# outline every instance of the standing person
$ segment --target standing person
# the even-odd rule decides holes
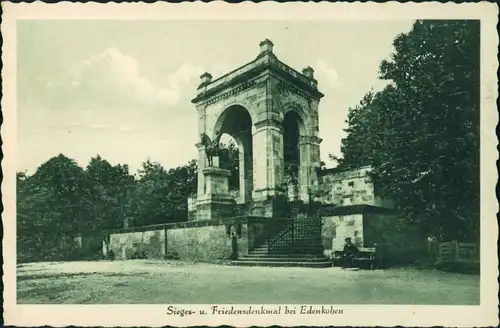
[[[428,255],[430,259],[431,262],[435,262],[437,260],[438,250],[438,245],[437,240],[435,236],[429,236],[427,239],[428,251]]]
[[[232,260],[236,260],[238,257],[238,251],[237,238],[235,233],[233,232],[231,236],[231,240],[232,252],[231,258]]]
[[[114,261],[115,257],[114,251],[111,248],[107,253],[107,257],[110,261]]]
[[[358,248],[353,244],[352,244],[350,236],[349,238],[345,238],[345,242],[343,251],[344,267],[344,268],[348,268],[352,267],[354,260],[356,257],[358,253]]]

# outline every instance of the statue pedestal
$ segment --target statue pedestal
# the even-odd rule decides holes
[[[206,186],[205,195],[229,195],[228,179],[231,174],[230,170],[223,169],[216,167],[208,167],[204,169],[203,168],[202,172],[205,177]]]
[[[205,181],[206,189],[204,195],[198,198],[196,204],[196,216],[198,220],[209,220],[235,216],[235,199],[229,194],[228,179],[231,174],[229,170],[222,169],[217,167],[209,167],[202,170],[205,177]]]

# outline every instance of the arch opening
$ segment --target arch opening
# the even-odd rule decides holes
[[[224,110],[220,115],[214,127],[214,136],[218,133],[222,133],[221,142],[223,149],[221,153],[220,163],[222,168],[228,169],[233,173],[229,179],[229,187],[233,194],[237,194],[236,199],[238,203],[243,203],[247,202],[251,199],[253,186],[253,168],[252,135],[252,120],[249,112],[245,107],[238,105],[234,105]]]
[[[301,197],[299,193],[301,181],[301,160],[303,156],[301,153],[300,138],[303,132],[304,125],[302,119],[298,113],[294,110],[290,110],[285,113],[283,120],[283,150],[284,172],[284,181],[288,196],[291,200],[297,200]]]
[[[283,147],[283,153],[285,169],[285,177],[295,182],[298,182],[298,178],[300,165],[300,131],[301,117],[294,111],[289,111],[284,115],[283,126],[283,134],[284,138]]]
[[[220,155],[219,164],[221,168],[229,170],[232,173],[228,180],[228,184],[230,192],[238,191],[240,186],[239,175],[239,147],[237,141],[230,135],[224,132],[221,137],[220,144],[221,151]]]

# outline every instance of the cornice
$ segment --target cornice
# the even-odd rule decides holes
[[[316,80],[304,76],[300,73],[278,60],[273,58],[237,75],[233,78],[224,83],[219,84],[210,89],[210,85],[228,76],[237,72],[238,70],[255,63],[258,59],[240,67],[211,82],[211,83],[200,85],[200,88],[205,87],[207,90],[198,94],[191,102],[195,104],[208,100],[213,97],[218,95],[221,91],[241,83],[245,83],[255,82],[251,81],[267,70],[272,74],[279,77],[289,83],[319,100],[325,95],[323,94],[310,84],[309,84],[304,81],[312,81],[317,84]],[[226,92],[231,92],[231,89]]]

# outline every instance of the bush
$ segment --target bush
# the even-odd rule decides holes
[[[180,260],[180,258],[177,252],[167,252],[164,257],[165,260]]]
[[[444,271],[449,272],[469,274],[476,274],[474,275],[480,274],[480,262],[478,261],[457,261],[453,262],[443,262],[436,264],[436,268]]]
[[[71,246],[66,249],[62,252],[63,260],[68,261],[94,261],[99,260],[103,258],[102,249],[99,245],[88,244],[90,245],[84,245],[84,247]]]
[[[137,251],[132,254],[131,259],[146,259],[148,258],[147,253],[146,251]]]

